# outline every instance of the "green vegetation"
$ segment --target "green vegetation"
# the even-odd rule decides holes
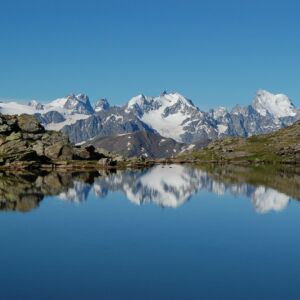
[[[300,163],[300,122],[298,121],[293,125],[270,134],[259,135],[248,138],[226,138],[210,143],[206,148],[199,150],[185,153],[180,155],[178,159],[186,159],[204,162],[232,163],[241,164],[266,163],[268,164],[285,163],[293,164]]]

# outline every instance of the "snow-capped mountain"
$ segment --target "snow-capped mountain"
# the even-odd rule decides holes
[[[230,111],[222,106],[207,112],[202,111],[190,100],[177,92],[171,93],[163,92],[158,96],[152,97],[141,95],[136,96],[131,99],[122,107],[110,105],[107,99],[100,99],[92,106],[87,95],[83,94],[72,94],[66,97],[57,99],[47,104],[42,104],[36,101],[30,101],[27,105],[14,102],[0,102],[0,112],[4,114],[19,114],[24,113],[35,114],[45,127],[52,130],[61,130],[70,136],[71,142],[78,143],[86,142],[97,137],[114,136],[142,131],[146,131],[187,144],[204,145],[213,140],[226,136],[241,136],[246,137],[256,134],[267,133],[288,126],[300,118],[300,111],[296,108],[288,97],[282,94],[274,94],[260,89],[253,99],[252,104],[244,107],[237,105]]]
[[[44,110],[44,105],[35,100],[30,100],[32,101],[29,101],[27,105],[35,109],[36,110]]]
[[[132,112],[140,118],[143,122],[147,124],[163,136],[172,138],[179,142],[193,142],[194,140],[191,136],[206,136],[217,136],[217,129],[210,126],[212,121],[210,120],[208,115],[201,111],[194,105],[192,101],[177,93],[169,93],[163,92],[159,97],[145,97],[143,94],[132,98],[125,107],[125,112]]]
[[[84,94],[72,94],[62,98],[56,99],[51,102],[46,104],[42,104],[34,100],[31,101],[26,104],[19,103],[15,102],[0,102],[0,112],[3,114],[20,114],[24,113],[31,114],[35,114],[37,117],[46,128],[52,130],[60,130],[66,125],[74,124],[77,120],[85,119],[94,114],[94,110],[90,103],[88,96]]]
[[[192,101],[177,93],[163,93],[157,97],[147,97],[143,95],[136,96],[129,101],[125,107],[125,111],[129,111],[133,112],[145,123],[158,132],[163,136],[172,138],[179,142],[190,143],[196,143],[200,141],[207,141],[226,136],[242,136],[246,137],[255,134],[265,133],[276,130],[289,125],[300,118],[300,112],[294,106],[289,98],[282,94],[275,95],[263,90],[259,90],[253,100],[251,105],[244,107],[236,106],[230,111],[223,107],[219,107],[208,112],[204,112],[194,105]]]
[[[297,111],[291,101],[286,95],[282,94],[278,94],[274,95],[264,90],[259,90],[252,103],[252,106],[260,115],[265,116],[270,115],[275,118],[292,117],[297,115]]]
[[[95,112],[99,112],[103,110],[106,110],[110,108],[110,105],[107,99],[105,98],[103,99],[97,100],[94,105],[94,110]]]
[[[51,110],[69,114],[80,114],[89,115],[94,113],[94,110],[90,103],[89,98],[86,94],[82,94],[74,95],[76,94],[72,94],[66,97],[60,98],[59,98],[45,105],[44,107],[47,111],[51,111]]]

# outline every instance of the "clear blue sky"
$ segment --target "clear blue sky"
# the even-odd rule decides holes
[[[123,103],[136,94],[157,95],[163,90],[178,91],[190,98],[203,110],[219,105],[232,106],[237,103],[249,104],[256,90],[262,88],[275,92],[287,93],[297,106],[300,106],[300,1],[282,0],[208,0],[204,1],[174,0],[138,0],[77,1],[51,0],[0,0],[0,98],[35,99],[49,100],[74,92],[85,92],[94,100],[101,97],[107,97],[112,103],[119,104]]]

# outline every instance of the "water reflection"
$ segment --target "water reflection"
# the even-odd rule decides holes
[[[31,173],[0,173],[0,210],[13,211],[29,211],[38,206],[45,196],[55,196],[64,201],[79,203],[87,200],[90,194],[94,194],[99,198],[105,198],[109,192],[118,191],[124,193],[129,201],[137,205],[141,205],[149,203],[168,208],[176,208],[182,205],[198,192],[204,190],[221,196],[227,193],[237,197],[245,196],[251,200],[256,213],[266,213],[272,211],[280,212],[287,207],[292,198],[299,199],[300,176],[298,170],[281,169],[279,170],[266,168],[216,167],[211,166],[201,167],[196,167],[178,165],[170,166],[156,166],[150,169],[134,171],[117,171],[113,173],[98,172],[90,173],[41,173],[37,174]]]

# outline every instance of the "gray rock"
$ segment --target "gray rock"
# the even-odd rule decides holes
[[[50,145],[60,142],[65,143],[63,144],[68,144],[69,142],[69,140],[67,136],[62,134],[61,132],[53,131],[48,131],[44,133],[41,139],[45,144]]]
[[[8,136],[6,138],[6,142],[9,141],[19,140],[22,139],[22,133],[20,132],[14,132],[12,133]]]
[[[43,126],[41,126],[41,125],[35,117],[35,116],[24,114],[23,114],[18,117],[18,125],[21,130],[22,131],[30,133],[38,133],[43,132],[45,131]]]
[[[8,133],[12,132],[12,130],[10,126],[6,124],[2,124],[1,126],[0,124],[0,133],[3,134],[10,134]]]
[[[45,154],[44,150],[45,146],[43,142],[39,140],[39,141],[36,142],[32,147],[32,149],[36,152],[38,156],[44,156]]]
[[[67,136],[60,132],[52,131],[45,131],[44,129],[33,116],[24,115],[18,116],[9,116],[1,115],[2,126],[6,125],[6,128],[13,128],[13,131],[9,132],[6,129],[5,133],[0,134],[0,164],[9,163],[19,168],[31,166],[32,167],[36,167],[36,162],[41,163],[47,163],[52,160],[56,160],[62,162],[75,159],[96,160],[104,156],[96,151],[93,146],[82,148],[70,144]]]
[[[111,162],[111,158],[101,158],[98,162],[99,165],[104,166],[110,166]]]
[[[54,144],[45,148],[45,155],[51,159],[53,159],[55,160],[59,158],[62,153],[62,150],[64,146],[64,143],[62,142],[58,142]]]
[[[59,159],[62,160],[72,160],[74,155],[73,147],[70,144],[66,144],[65,146],[64,144],[61,150],[61,154],[59,155]]]

